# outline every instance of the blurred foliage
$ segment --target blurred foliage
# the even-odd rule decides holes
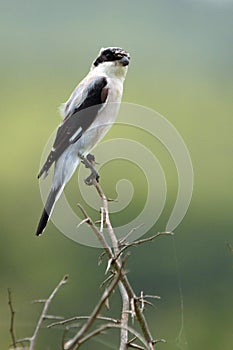
[[[102,2],[13,0],[0,2],[1,72],[1,141],[2,158],[0,190],[1,198],[1,242],[0,335],[1,349],[7,349],[10,343],[9,328],[9,312],[7,304],[7,286],[13,291],[13,300],[16,311],[16,333],[19,338],[29,336],[38,317],[39,306],[30,304],[31,300],[46,297],[65,273],[70,274],[70,282],[59,292],[50,312],[69,317],[90,312],[100,293],[98,287],[103,277],[104,266],[98,267],[96,262],[101,251],[77,244],[66,238],[50,223],[45,235],[38,239],[34,233],[42,207],[38,184],[36,177],[43,148],[48,138],[60,121],[56,107],[67,99],[74,86],[86,73],[100,47],[111,45],[122,46],[131,53],[132,59],[125,86],[124,100],[153,108],[166,117],[178,130],[184,139],[190,152],[194,167],[195,181],[192,203],[184,220],[176,230],[174,241],[166,236],[151,244],[133,249],[129,261],[130,277],[136,290],[161,295],[161,301],[156,303],[156,308],[148,311],[155,338],[166,338],[168,343],[159,345],[159,349],[213,349],[230,350],[233,345],[232,314],[232,255],[225,243],[232,242],[232,180],[233,176],[232,151],[233,72],[232,68],[233,2],[212,0],[163,0]],[[164,227],[174,201],[177,183],[174,166],[159,143],[155,145],[168,182],[168,196],[165,211],[153,230],[160,230]],[[129,167],[128,175],[134,183],[135,197],[127,213],[122,214],[123,221],[138,213],[145,199],[142,175],[132,176],[133,167]],[[113,185],[122,175],[124,164],[111,174],[111,168],[107,167],[101,177],[110,198],[117,194]],[[61,335],[59,330],[52,330],[49,334],[43,329],[37,349],[57,349]],[[102,337],[84,348],[100,349],[117,348],[110,337]],[[71,194],[76,183],[74,178],[66,189]],[[112,308],[117,311],[117,292]],[[74,197],[70,199],[74,206],[78,200]],[[117,127],[107,137],[117,132]],[[150,142],[146,139],[139,142]]]

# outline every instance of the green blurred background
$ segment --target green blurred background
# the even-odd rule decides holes
[[[124,101],[147,106],[156,110],[172,122],[182,135],[190,152],[194,168],[195,182],[193,197],[188,213],[176,231],[175,239],[164,237],[151,244],[133,249],[129,261],[130,278],[136,291],[157,294],[163,298],[147,314],[154,338],[165,338],[168,343],[159,345],[157,349],[197,349],[228,350],[233,348],[233,290],[232,277],[233,256],[225,242],[233,243],[232,226],[232,189],[233,167],[232,163],[233,59],[233,1],[215,0],[167,0],[90,2],[45,0],[0,1],[1,75],[1,139],[2,160],[0,189],[1,193],[0,300],[0,349],[7,349],[11,341],[9,334],[9,312],[7,304],[7,288],[11,287],[16,312],[16,332],[18,338],[31,336],[41,306],[30,304],[32,300],[46,297],[65,273],[70,275],[69,283],[60,291],[51,308],[51,313],[67,316],[89,314],[100,294],[99,285],[103,278],[104,264],[98,268],[97,263],[100,250],[82,246],[66,238],[50,223],[44,236],[36,238],[34,233],[42,207],[38,184],[36,177],[43,148],[48,138],[60,121],[57,108],[61,102],[65,101],[78,81],[86,74],[92,61],[102,46],[121,46],[131,53],[132,59],[125,86]],[[165,210],[162,217],[150,233],[163,229],[173,204],[177,185],[176,174],[173,163],[158,143],[158,156],[167,177],[169,191]],[[61,337],[61,330],[47,330],[43,327],[36,349],[58,349]],[[85,349],[118,349],[111,336],[103,336],[85,345]],[[139,209],[145,199],[141,177],[136,183],[134,208],[130,207],[130,216]],[[114,186],[103,172],[100,180],[105,181],[107,193],[112,198],[115,194]],[[78,200],[75,178],[67,187],[74,205]],[[118,293],[115,293],[112,308],[117,311]],[[118,178],[125,177],[124,167],[118,167]],[[107,136],[117,135],[117,128]]]

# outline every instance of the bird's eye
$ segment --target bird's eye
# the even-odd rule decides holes
[[[107,52],[105,55],[106,58],[109,59],[110,59],[112,55],[111,54],[110,52]]]

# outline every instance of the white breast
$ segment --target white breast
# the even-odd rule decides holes
[[[119,111],[123,90],[123,84],[121,80],[117,79],[108,79],[108,83],[106,87],[108,88],[108,96],[106,101],[102,108],[99,111],[95,120],[86,132],[82,136],[79,141],[79,152],[81,151],[84,155],[88,154],[95,146],[106,134],[112,126],[116,119]]]

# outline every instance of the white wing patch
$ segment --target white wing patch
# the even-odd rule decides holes
[[[75,133],[73,134],[69,140],[71,142],[73,142],[82,131],[82,127],[79,127]]]

